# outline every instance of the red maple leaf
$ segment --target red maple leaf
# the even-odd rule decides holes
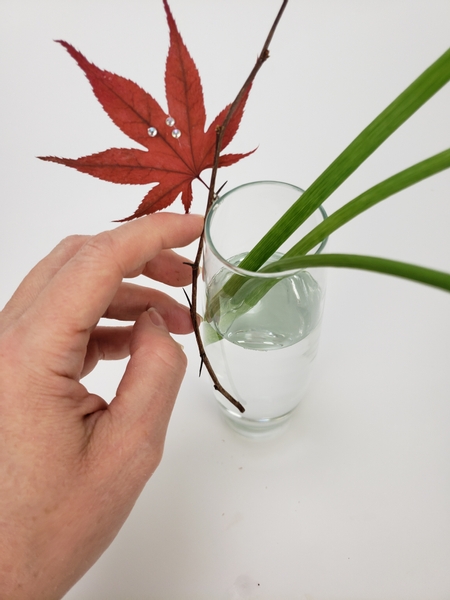
[[[83,55],[67,42],[58,40],[75,60],[85,73],[99,102],[112,120],[123,132],[147,149],[114,148],[77,159],[69,159],[52,156],[38,157],[44,160],[65,165],[109,182],[125,184],[143,184],[158,183],[146,195],[135,213],[122,221],[128,220],[166,208],[180,195],[187,213],[192,203],[192,181],[200,176],[202,171],[213,166],[216,141],[216,128],[223,123],[230,105],[224,108],[205,131],[206,117],[201,80],[197,68],[180,35],[167,2],[163,0],[170,32],[170,43],[165,72],[165,83],[168,112],[164,111],[154,98],[135,83],[125,78],[100,69],[88,61]],[[248,94],[246,93],[224,132],[222,148],[226,147],[232,140],[240,124]],[[228,166],[249,155],[254,151],[243,154],[227,154],[220,156],[219,167]]]

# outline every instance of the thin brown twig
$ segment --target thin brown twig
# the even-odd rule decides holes
[[[282,4],[274,21],[260,53],[253,68],[233,102],[221,126],[217,127],[216,134],[216,142],[215,153],[209,188],[207,204],[205,212],[205,219],[217,195],[215,189],[217,173],[219,165],[219,159],[225,130],[247,91],[253,82],[258,72],[262,66],[269,57],[269,47],[274,34],[279,22],[288,3],[288,0],[283,0]],[[201,360],[201,365],[200,369],[205,366],[214,384],[214,388],[218,391],[234,405],[241,413],[245,412],[245,408],[223,388],[218,379],[206,354],[200,332],[197,316],[197,303],[198,277],[204,242],[204,235],[202,234],[200,238],[197,253],[194,263],[189,263],[192,268],[192,294],[190,304],[191,317]]]

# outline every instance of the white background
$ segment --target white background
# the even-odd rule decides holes
[[[311,389],[284,436],[259,443],[237,436],[219,418],[207,378],[197,379],[198,358],[192,338],[183,339],[190,364],[171,423],[164,459],[114,543],[87,575],[67,594],[67,600],[422,600],[450,598],[450,400],[449,371],[450,296],[441,291],[377,274],[331,270],[321,348]],[[169,36],[160,0],[0,0],[1,162],[0,195],[0,305],[5,302],[27,271],[66,234],[92,233],[116,226],[111,222],[133,212],[146,192],[142,186],[116,186],[35,158],[38,154],[76,157],[115,146],[134,145],[105,116],[79,67],[53,39],[69,40],[94,63],[136,81],[164,105],[163,74]],[[231,149],[240,153],[259,145],[256,154],[219,174],[230,188],[247,181],[271,178],[307,187],[356,134],[447,48],[450,40],[450,3],[446,0],[291,0],[271,48],[271,56],[255,83],[242,126]],[[175,18],[201,73],[209,120],[232,99],[253,65],[280,2],[274,0],[170,0]],[[450,271],[450,173],[443,173],[383,202],[334,235],[327,251],[380,255]],[[380,180],[450,145],[450,88],[445,88],[384,144],[326,204],[329,212]],[[91,375],[88,386],[108,399],[112,398],[124,364],[108,362]],[[205,200],[204,188],[196,186],[194,211],[202,212]],[[179,200],[172,209],[182,212]]]

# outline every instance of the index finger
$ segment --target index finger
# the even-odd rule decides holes
[[[150,261],[164,249],[175,248],[186,246],[200,236],[203,226],[203,217],[196,215],[185,215],[169,213],[158,213],[124,224],[111,231],[104,232],[90,238],[54,277],[30,309],[33,317],[41,323],[50,336],[57,330],[60,335],[63,331],[69,334],[89,329],[94,326],[108,307],[116,292],[123,278],[144,270],[146,263]]]

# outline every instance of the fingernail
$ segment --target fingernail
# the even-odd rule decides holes
[[[168,328],[164,320],[154,307],[147,309],[147,311],[152,322],[155,326],[168,330]]]

